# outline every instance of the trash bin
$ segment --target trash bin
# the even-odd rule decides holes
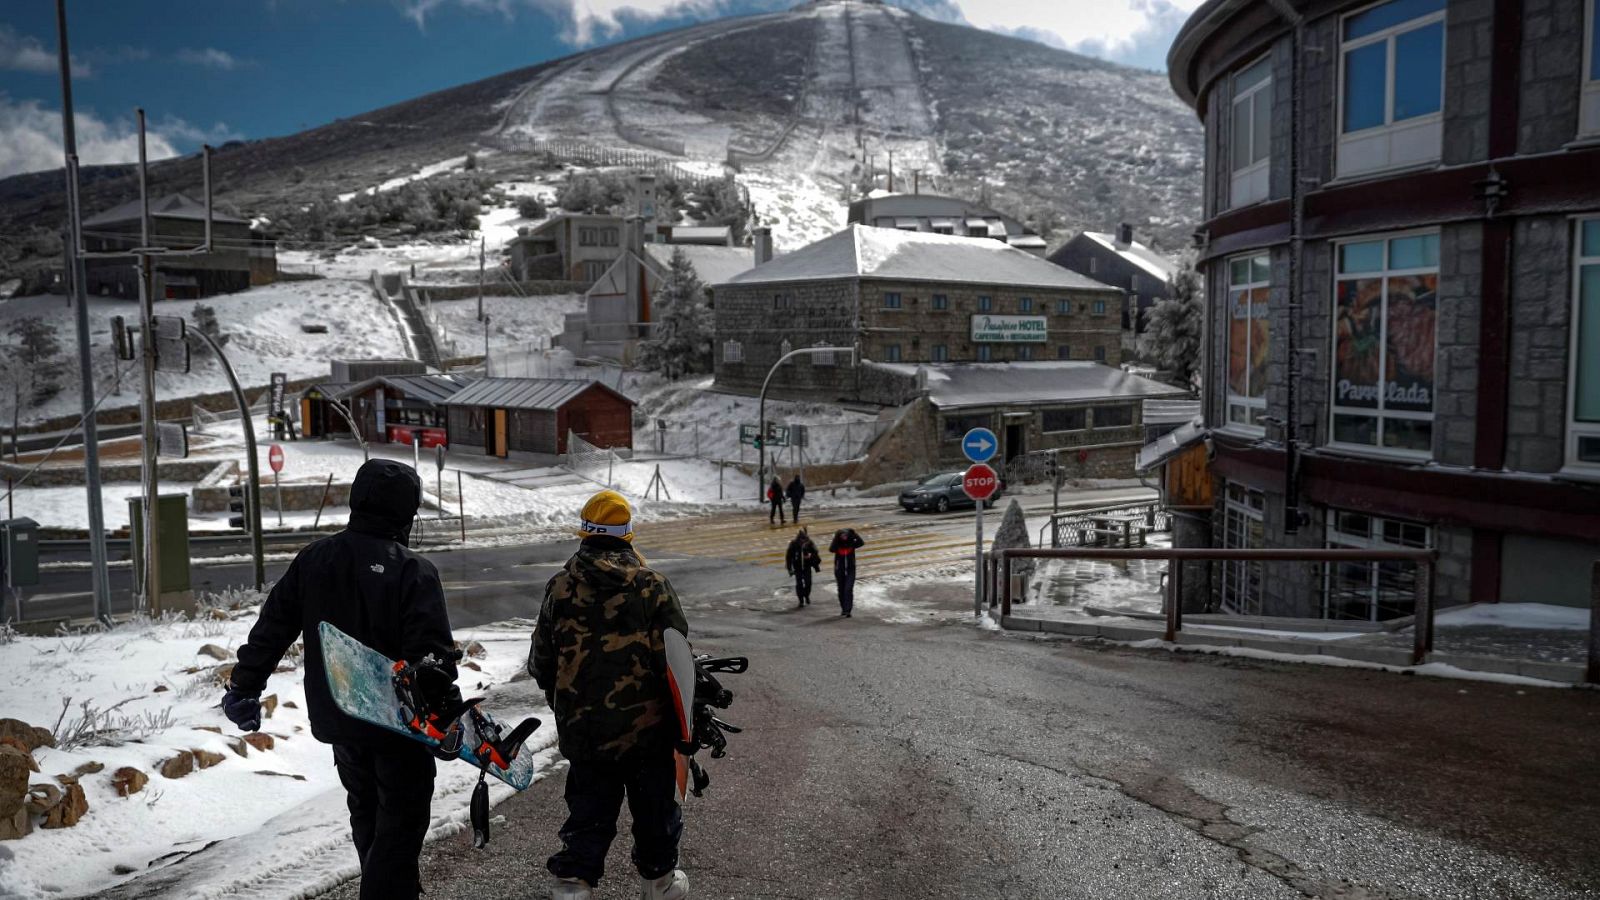
[[[180,610],[190,607],[191,576],[188,525],[188,496],[184,494],[169,494],[158,497],[157,514],[160,590],[163,600],[158,606],[163,610]],[[131,544],[135,585],[144,584],[144,563],[143,496],[128,497]]]

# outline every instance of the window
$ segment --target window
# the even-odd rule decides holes
[[[793,295],[787,295],[776,292],[773,296],[773,310],[784,310],[793,308]]]
[[[832,352],[820,352],[809,355],[812,366],[832,366],[834,363],[834,356]],[[829,344],[825,341],[820,341],[813,345],[817,349],[829,347]]]
[[[1139,275],[1135,273],[1130,276],[1130,290],[1135,291],[1139,290],[1140,282]]]
[[[723,361],[726,363],[743,363],[742,343],[730,340],[725,342],[723,350]]]
[[[896,363],[900,362],[902,357],[901,346],[897,344],[894,344],[885,346],[885,362]]]
[[[610,263],[603,260],[590,260],[583,263],[584,280],[591,282],[596,282],[605,276],[606,271],[610,268]]]
[[[581,227],[579,230],[580,246],[598,246],[598,229],[591,227]]]
[[[1263,516],[1265,503],[1263,494],[1229,482],[1225,490],[1223,549],[1262,549],[1264,542]],[[1241,615],[1261,615],[1262,562],[1258,561],[1224,561],[1222,567],[1221,602],[1225,611]]]
[[[1057,349],[1057,359],[1062,360],[1070,360],[1072,356],[1071,346],[1067,345],[1060,345]]]
[[[948,310],[949,306],[948,296],[941,294],[934,294],[931,299],[932,309],[936,311]]]
[[[978,296],[978,310],[981,312],[988,312],[992,311],[992,298],[988,296]]]
[[[1569,430],[1568,461],[1570,467],[1600,473],[1600,218],[1577,221],[1577,247],[1575,273],[1571,390],[1571,422]]]
[[[1231,162],[1230,207],[1238,207],[1266,200],[1269,190],[1271,107],[1273,99],[1270,57],[1260,60],[1234,75],[1231,126],[1230,156]]]
[[[1426,458],[1432,451],[1439,237],[1435,233],[1359,242],[1337,245],[1334,327],[1333,444],[1381,448]]]
[[[888,309],[902,309],[902,295],[899,293],[889,293],[885,292],[883,296],[883,308]]]
[[[1070,408],[1068,409],[1047,409],[1042,412],[1042,429],[1046,432],[1058,432],[1082,430],[1087,427],[1086,408]]]
[[[1107,358],[1107,352],[1105,346],[1096,346],[1094,349],[1094,359],[1098,362],[1105,362]]]
[[[988,414],[976,414],[972,415],[952,416],[944,418],[944,439],[958,441],[964,437],[966,433],[975,428],[986,428],[990,426],[992,417]]]
[[[1092,304],[1092,311],[1094,315],[1105,315],[1107,310],[1107,303],[1103,300],[1095,300]]]
[[[1034,347],[1027,345],[1021,345],[1016,348],[1016,359],[1020,361],[1030,361],[1034,359]]]
[[[1324,568],[1323,619],[1379,621],[1414,614],[1416,563],[1397,562],[1347,562],[1327,564]],[[1379,518],[1359,513],[1330,509],[1327,515],[1327,547],[1348,549],[1425,549],[1431,546],[1431,530],[1427,525],[1400,520]]]
[[[1032,298],[1026,297],[1019,298],[1019,313],[1031,313],[1033,310],[1033,302]]]
[[[1445,0],[1391,0],[1344,18],[1341,48],[1341,120],[1337,166],[1338,176],[1409,166],[1438,160],[1441,150],[1445,21]]]
[[[1063,300],[1056,301],[1056,312],[1061,315],[1068,315],[1072,313],[1072,304],[1070,300]]]
[[[612,227],[600,229],[601,245],[603,246],[614,247],[618,245],[619,239],[619,229]]]
[[[1581,100],[1580,133],[1586,135],[1600,135],[1600,0],[1590,0],[1587,4],[1586,55]]]
[[[1132,405],[1118,405],[1116,406],[1099,406],[1093,407],[1093,427],[1097,429],[1106,428],[1128,427],[1132,425],[1134,420],[1133,409]]]
[[[992,358],[992,351],[990,345],[984,344],[977,347],[977,359],[981,362],[989,362]]]
[[[1270,346],[1269,294],[1270,258],[1264,255],[1236,258],[1229,261],[1228,282],[1229,324],[1227,335],[1227,397],[1226,424],[1262,432],[1261,420],[1265,413],[1265,394]]]
[[[933,345],[931,353],[931,358],[933,362],[947,362],[949,357],[948,354],[948,347],[945,345]]]

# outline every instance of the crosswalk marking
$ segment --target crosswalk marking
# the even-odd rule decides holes
[[[898,520],[880,523],[824,515],[795,525],[771,526],[755,515],[639,525],[635,542],[647,554],[672,553],[725,559],[781,570],[786,566],[787,548],[798,527],[806,527],[826,559],[827,544],[835,530],[853,526],[867,543],[857,555],[862,576],[885,575],[971,566],[973,542],[938,527],[941,520]]]

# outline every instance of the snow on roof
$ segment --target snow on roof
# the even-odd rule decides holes
[[[973,238],[879,228],[856,224],[827,238],[717,284],[744,285],[866,277],[886,279],[1113,292],[1117,289],[1063,268],[1003,242],[986,238]]]
[[[1085,361],[1044,361],[1011,363],[907,364],[873,364],[904,376],[915,376],[919,370],[925,372],[929,400],[940,409],[1017,406],[1056,402],[1080,402],[1102,400],[1140,400],[1148,398],[1185,396],[1186,392],[1100,363]]]
[[[731,243],[732,230],[730,226],[671,226],[671,236],[674,243],[686,242],[703,243],[712,243],[724,245]]]
[[[504,378],[485,378],[470,385],[445,401],[445,405],[512,409],[557,410],[592,387],[599,387],[633,404],[631,400],[596,380],[569,379]]]
[[[1152,469],[1206,438],[1209,432],[1198,419],[1183,425],[1141,448],[1136,460],[1135,471],[1144,472]]]
[[[1085,232],[1085,236],[1119,255],[1125,260],[1164,282],[1170,280],[1178,267],[1174,262],[1135,240],[1124,246],[1119,246],[1114,235],[1105,233]]]
[[[694,267],[696,274],[702,282],[709,285],[723,283],[755,267],[754,249],[737,247],[688,245],[670,245],[653,243],[645,245],[644,250],[649,259],[664,273],[670,268],[671,259],[675,252],[681,251]]]
[[[205,204],[180,193],[166,196],[150,202],[151,219],[160,218],[205,221]],[[87,228],[138,221],[142,215],[140,201],[135,199],[95,215],[82,223]],[[247,220],[221,213],[213,207],[212,219],[214,223],[249,224]]]
[[[437,405],[458,393],[476,379],[466,376],[451,374],[426,374],[428,375],[379,376],[345,387],[335,395],[336,399],[343,400],[356,395],[365,393],[379,386],[397,390],[409,397]]]

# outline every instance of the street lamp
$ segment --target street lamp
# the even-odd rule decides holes
[[[760,454],[759,458],[757,478],[758,501],[764,499],[766,444],[767,431],[765,413],[766,398],[769,387],[774,375],[783,364],[792,358],[804,355],[816,355],[842,353],[848,354],[853,367],[857,364],[858,346],[850,347],[815,347],[793,350],[783,354],[771,367],[764,380],[760,394],[759,423],[756,443]]]

